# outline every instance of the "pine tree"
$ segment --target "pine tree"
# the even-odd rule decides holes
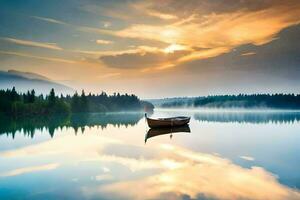
[[[35,91],[34,90],[35,89],[31,90],[28,100],[29,103],[34,103],[35,101]]]
[[[14,103],[14,101],[18,101],[20,99],[18,93],[16,91],[15,87],[13,87],[11,93],[11,99]]]
[[[55,92],[53,88],[51,90],[48,98],[48,102],[49,106],[54,106],[56,102]]]
[[[86,96],[84,90],[82,90],[81,99],[81,109],[79,110],[84,111],[88,111],[88,101]]]
[[[77,91],[76,91],[72,98],[71,105],[72,112],[79,112],[80,110],[80,97],[78,95]]]

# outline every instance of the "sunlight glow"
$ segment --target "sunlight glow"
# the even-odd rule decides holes
[[[177,169],[183,166],[183,163],[177,162],[173,160],[168,159],[165,159],[161,160],[161,162],[162,166],[166,167],[168,169],[172,170]]]
[[[163,50],[165,53],[174,53],[176,51],[184,50],[187,48],[185,46],[176,44],[172,44],[170,45]]]
[[[167,37],[171,37],[177,35],[177,32],[175,30],[171,29],[167,29],[163,31],[162,34],[163,36]]]

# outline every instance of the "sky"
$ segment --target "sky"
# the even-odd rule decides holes
[[[11,69],[42,74],[53,80],[67,85],[79,90],[84,89],[88,92],[98,93],[102,91],[128,93],[133,93],[143,98],[154,98],[184,96],[197,96],[219,94],[258,93],[300,93],[300,0],[146,0],[42,0],[0,0],[0,70],[7,70]]]

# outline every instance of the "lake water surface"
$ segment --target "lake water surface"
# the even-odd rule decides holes
[[[78,115],[70,117],[57,117],[53,119],[30,119],[14,121],[2,120],[0,126],[0,199],[40,199],[47,200],[68,199],[72,200],[83,199],[207,199],[300,199],[300,112],[264,111],[210,111],[176,110],[155,110],[153,117],[164,117],[178,115],[187,115],[192,117],[189,127],[183,129],[161,130],[149,130],[143,117],[143,113],[117,113]]]

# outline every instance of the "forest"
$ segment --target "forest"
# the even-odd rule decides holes
[[[161,104],[161,107],[167,108],[172,107],[193,107],[216,108],[261,108],[284,109],[300,109],[300,95],[290,94],[254,94],[250,95],[246,94],[240,94],[238,95],[218,95],[202,97],[193,98],[193,100],[189,101],[175,101]]]
[[[104,92],[100,94],[90,94],[86,95],[83,89],[80,95],[76,92],[73,96],[68,95],[64,96],[63,95],[57,96],[52,88],[48,95],[36,95],[34,90],[29,91],[26,93],[18,93],[15,87],[11,88],[13,89],[0,90],[0,112],[6,116],[14,117],[15,118],[27,116],[34,116],[38,115],[47,116],[55,114],[85,113],[92,112],[103,112],[126,111],[153,110],[154,106],[150,102],[141,101],[138,97],[134,95],[114,93],[113,95],[109,95]]]

